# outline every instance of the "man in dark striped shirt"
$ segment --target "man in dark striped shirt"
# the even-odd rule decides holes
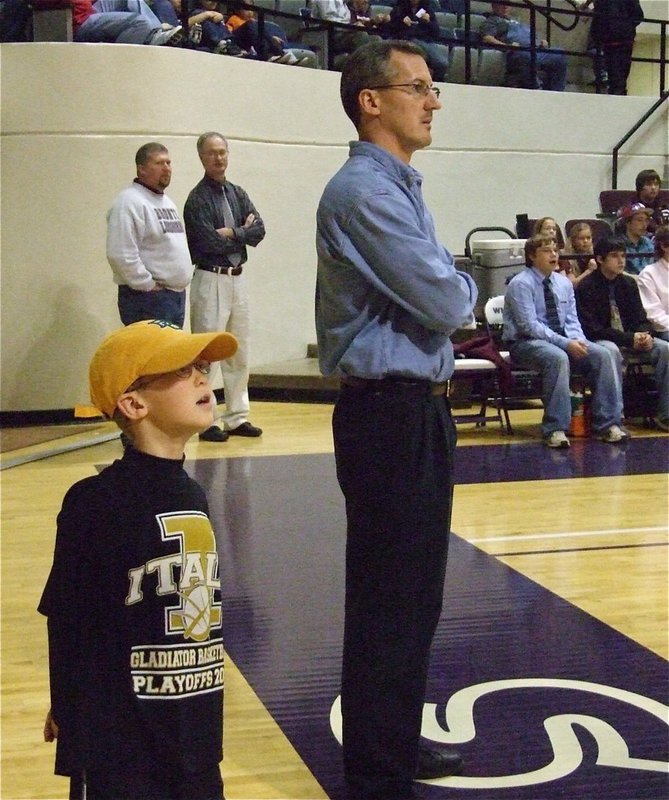
[[[244,189],[226,180],[229,150],[227,140],[220,133],[208,132],[200,136],[197,143],[198,154],[205,170],[205,175],[188,196],[184,210],[184,219],[191,258],[196,268],[191,286],[190,301],[191,328],[194,333],[225,330],[234,334],[239,343],[237,354],[221,363],[226,409],[222,417],[223,428],[214,425],[199,435],[201,440],[223,442],[231,435],[254,437],[262,435],[261,429],[251,424],[248,418],[250,410],[248,391],[249,368],[248,363],[249,315],[248,293],[244,266],[247,261],[247,246],[256,247],[265,237],[264,223]]]

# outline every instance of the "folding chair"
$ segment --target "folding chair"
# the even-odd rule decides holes
[[[73,27],[71,3],[67,0],[34,0],[30,5],[32,12],[33,38],[35,42],[54,41],[73,41]]]
[[[568,238],[571,229],[574,224],[583,222],[588,224],[592,230],[593,242],[595,242],[602,237],[612,235],[613,231],[609,223],[602,219],[593,219],[585,218],[583,219],[571,219],[566,222],[564,228],[566,237]]]
[[[509,411],[524,405],[525,401],[535,399],[542,399],[541,384],[541,376],[539,372],[512,364],[509,351],[501,349],[503,327],[504,295],[499,295],[489,299],[484,308],[484,313],[487,329],[498,349],[501,356],[508,365],[508,379],[502,381],[497,387],[499,391],[490,401],[504,417],[507,432],[512,435],[513,431],[510,421]]]
[[[499,422],[504,432],[512,433],[509,417],[504,404],[499,398],[505,399],[507,387],[510,383],[510,373],[504,354],[500,352],[492,333],[487,325],[485,331],[463,342],[454,344],[455,364],[454,372],[450,380],[449,391],[457,381],[465,381],[471,385],[470,400],[479,404],[479,410],[472,412],[456,413],[452,415],[455,423],[475,423],[476,427],[485,427],[488,422]],[[490,413],[491,407],[497,413]]]

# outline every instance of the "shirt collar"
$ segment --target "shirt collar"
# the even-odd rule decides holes
[[[224,191],[224,187],[227,182],[227,179],[222,183],[211,178],[205,174],[203,178],[203,182],[212,189],[221,193]]]
[[[149,191],[150,191],[155,194],[159,195],[163,195],[164,191],[160,190],[152,189],[154,188],[148,186],[140,180],[140,179],[136,177],[133,182],[138,184]]]
[[[423,175],[410,165],[406,164],[386,150],[377,145],[370,142],[362,141],[352,141],[350,144],[349,157],[361,155],[371,157],[389,171],[395,173],[398,178],[409,185],[416,183],[420,186],[422,183]]]
[[[546,277],[550,279],[556,273],[552,272],[547,276],[543,274],[539,269],[533,266],[529,267],[531,273],[535,276],[535,279],[539,281],[542,285]],[[550,282],[552,283],[552,279]]]

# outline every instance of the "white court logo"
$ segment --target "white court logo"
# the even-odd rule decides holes
[[[597,764],[601,766],[668,773],[669,762],[631,758],[628,746],[620,734],[608,723],[591,715],[566,713],[550,716],[543,723],[553,750],[553,760],[541,768],[525,773],[488,777],[455,776],[429,781],[430,785],[442,785],[451,788],[474,789],[502,789],[534,785],[562,778],[574,772],[583,761],[583,751],[573,728],[577,725],[587,730],[596,741],[598,749]],[[508,690],[529,689],[567,689],[604,696],[630,705],[654,717],[669,726],[669,707],[642,695],[604,685],[576,680],[527,678],[495,681],[478,684],[458,691],[448,700],[443,715],[443,725],[437,718],[437,704],[425,703],[423,711],[422,736],[436,743],[455,745],[474,740],[476,734],[473,712],[476,701],[483,696]],[[341,702],[338,696],[331,707],[330,722],[333,733],[341,745],[342,738]],[[666,742],[666,735],[657,739]]]

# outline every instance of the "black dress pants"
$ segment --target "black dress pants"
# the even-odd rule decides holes
[[[455,433],[446,397],[433,395],[429,383],[382,382],[382,390],[344,386],[332,416],[338,479],[346,501],[347,525],[345,625],[341,698],[342,702],[344,767],[350,800],[404,800],[412,795],[431,643],[441,610],[450,524]]]
[[[206,769],[189,774],[178,771],[171,765],[147,765],[144,769],[123,773],[116,769],[116,764],[111,764],[108,770],[89,771],[86,775],[71,777],[69,800],[224,800],[223,783],[218,763]],[[105,747],[102,740],[99,747]]]
[[[604,44],[603,48],[604,56],[608,74],[608,93],[615,95],[627,95],[627,82],[631,68],[633,47],[634,40],[610,44]]]

